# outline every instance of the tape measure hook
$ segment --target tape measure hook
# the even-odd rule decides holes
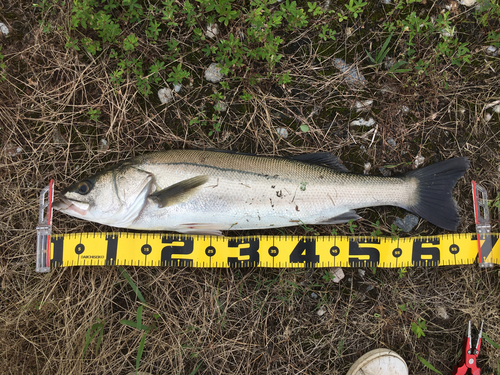
[[[37,232],[36,265],[35,271],[42,273],[50,271],[50,239],[52,228],[52,216],[53,210],[52,205],[54,193],[54,180],[51,180],[48,186],[43,189],[40,194],[39,219],[38,224],[36,228]]]
[[[473,198],[476,227],[478,246],[478,252],[479,256],[478,258],[479,266],[485,268],[494,266],[492,259],[492,252],[491,229],[490,218],[488,206],[488,198],[486,189],[478,184],[474,181],[472,181]]]

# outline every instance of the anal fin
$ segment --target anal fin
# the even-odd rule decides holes
[[[348,222],[351,220],[357,220],[361,218],[361,216],[357,215],[355,211],[356,210],[349,210],[339,215],[323,221],[316,223],[319,224],[339,224]]]

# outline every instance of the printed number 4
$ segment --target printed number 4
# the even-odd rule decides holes
[[[307,239],[302,239],[296,246],[290,255],[290,263],[307,263],[305,264],[319,263],[319,257],[316,253],[316,242],[313,240]]]

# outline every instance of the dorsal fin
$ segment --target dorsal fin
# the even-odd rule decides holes
[[[318,152],[320,153],[315,153],[293,156],[287,158],[294,160],[306,163],[320,165],[328,167],[336,170],[340,172],[348,173],[350,172],[344,165],[340,159],[335,155],[331,153],[327,152]],[[244,153],[235,151],[225,150],[208,149],[207,151],[211,151],[241,155],[255,156],[260,157],[265,157],[263,156],[250,153]],[[279,156],[275,156],[275,158],[284,158]]]
[[[290,159],[312,164],[316,164],[326,166],[334,169],[340,172],[344,172],[348,173],[349,171],[343,164],[341,160],[336,156],[328,152],[319,152],[321,153],[316,153],[300,155],[295,156]]]

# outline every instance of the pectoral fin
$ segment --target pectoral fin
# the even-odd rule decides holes
[[[173,205],[181,203],[187,201],[198,189],[200,187],[208,181],[209,177],[205,175],[197,176],[180,182],[161,190],[154,193],[149,196],[154,202],[158,203],[158,207],[164,207]]]
[[[354,210],[350,210],[350,211],[345,212],[337,216],[317,223],[318,224],[338,224],[345,223],[351,220],[357,220],[361,218]]]

